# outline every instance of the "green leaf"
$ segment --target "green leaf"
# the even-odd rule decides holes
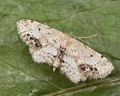
[[[120,0],[0,0],[0,96],[40,96],[44,95],[49,96],[57,96],[55,95],[64,96],[114,96],[119,96],[120,94],[120,36],[120,13],[119,15],[120,9]],[[17,33],[16,22],[22,18],[27,19],[35,20],[48,25],[65,33],[70,34],[81,37],[89,36],[94,34],[98,34],[97,36],[87,39],[81,40],[90,47],[104,55],[112,62],[115,68],[111,75],[103,79],[93,80],[88,80],[84,82],[80,82],[79,84],[74,84],[69,81],[64,75],[60,74],[59,69],[54,72],[52,71],[52,67],[48,66],[48,64],[36,64],[32,59],[29,53],[28,48],[25,44],[20,38]]]

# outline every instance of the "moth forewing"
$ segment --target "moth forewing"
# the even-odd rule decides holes
[[[51,28],[48,26],[32,20],[23,19],[17,22],[18,33],[23,41],[29,46],[29,50],[31,54],[34,61],[38,63],[48,63],[48,64],[53,66],[53,68],[54,72],[56,68],[60,67],[60,69],[61,73],[65,74],[72,82],[77,83],[80,81],[84,81],[88,78],[98,79],[99,78],[103,78],[110,74],[114,67],[110,61],[105,57],[99,53],[90,48],[77,40],[68,35],[61,32],[53,28]]]

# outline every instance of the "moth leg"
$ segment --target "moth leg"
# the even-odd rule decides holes
[[[78,40],[85,39],[86,39],[97,36],[99,34],[94,34],[89,36],[83,37],[78,37],[73,35],[72,37],[74,37],[76,39],[80,39]]]
[[[55,58],[54,61],[53,67],[53,71],[57,70],[55,69],[59,67],[60,63],[60,62],[59,58]]]

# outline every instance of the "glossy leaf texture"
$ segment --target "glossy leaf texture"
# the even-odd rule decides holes
[[[120,13],[120,0],[0,0],[0,96],[43,96],[41,95],[50,96],[96,96],[120,96]],[[47,64],[38,64],[33,61],[29,52],[28,48],[25,44],[20,38],[17,32],[16,23],[21,19],[28,19],[35,20],[42,23],[61,31],[65,33],[65,34],[69,34],[73,36],[82,37],[91,36],[89,35],[97,34],[97,36],[86,39],[81,39],[80,41],[107,57],[113,64],[115,68],[112,72],[112,74],[107,77],[103,79],[93,80],[88,80],[84,82],[80,82],[79,84],[74,84],[69,81],[64,75],[60,74],[59,68],[54,72],[52,71],[52,67]]]

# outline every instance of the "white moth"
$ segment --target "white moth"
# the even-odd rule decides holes
[[[98,79],[99,78],[103,78],[110,74],[111,72],[114,68],[111,62],[106,58],[102,55],[97,52],[86,46],[82,43],[66,34],[63,33],[46,25],[44,25],[38,22],[30,20],[23,19],[18,22],[17,23],[18,32],[21,38],[29,47],[29,52],[31,53],[32,57],[35,62],[40,63],[45,62],[53,66],[53,70],[55,71],[55,69],[59,67],[61,72],[62,73],[66,75],[72,82],[77,83],[80,81],[84,81],[88,78]]]

